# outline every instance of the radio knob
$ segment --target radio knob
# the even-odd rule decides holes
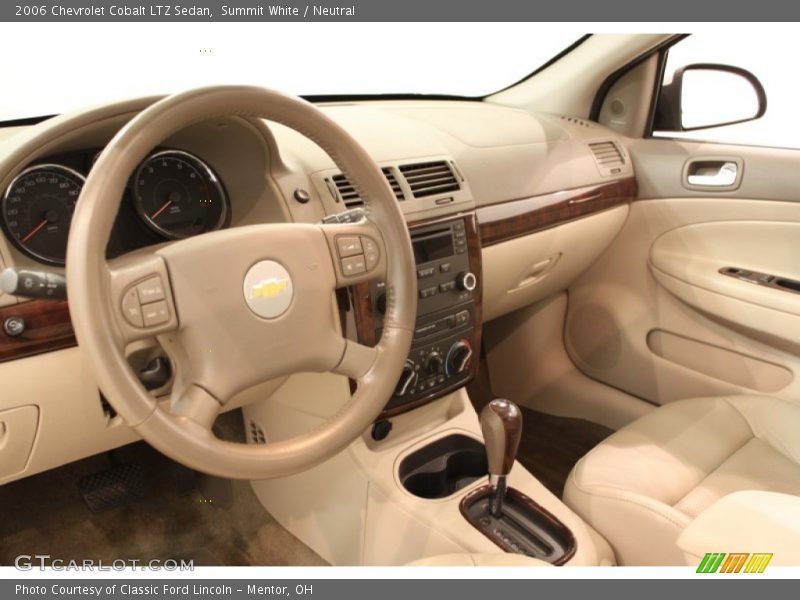
[[[395,389],[395,396],[404,396],[412,386],[416,383],[418,376],[415,367],[416,366],[412,361],[407,360]]]
[[[458,288],[463,291],[473,291],[477,286],[477,277],[471,272],[462,272],[457,275],[456,282]]]
[[[448,352],[445,367],[445,371],[448,376],[461,373],[466,369],[469,364],[473,354],[471,346],[467,340],[462,339],[451,346]]]
[[[444,361],[440,353],[436,352],[432,352],[426,359],[424,367],[427,374],[434,375],[441,373],[443,369],[444,365]]]

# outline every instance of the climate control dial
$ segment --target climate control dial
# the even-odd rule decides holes
[[[431,352],[425,360],[424,366],[425,372],[429,375],[438,375],[443,371],[444,365],[444,360],[439,352]]]
[[[473,351],[468,340],[462,339],[450,346],[445,362],[445,375],[450,376],[462,373],[468,367],[473,355]]]
[[[395,396],[404,396],[408,391],[411,388],[415,385],[418,379],[418,375],[415,362],[407,360],[395,389]]]

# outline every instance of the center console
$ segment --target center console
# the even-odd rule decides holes
[[[434,400],[468,383],[476,374],[480,344],[481,320],[481,276],[480,243],[474,213],[456,217],[423,222],[410,227],[418,284],[418,308],[413,341],[403,372],[380,418],[393,416]],[[380,337],[386,305],[385,282],[374,281],[355,288],[356,324],[360,343],[374,345]]]

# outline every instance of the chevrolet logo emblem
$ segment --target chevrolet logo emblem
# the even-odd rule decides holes
[[[286,291],[288,287],[288,279],[282,278],[271,278],[254,285],[251,289],[250,294],[250,298],[254,300],[262,298],[268,299],[275,298]]]

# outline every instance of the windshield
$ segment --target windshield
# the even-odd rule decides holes
[[[112,23],[102,24],[15,23],[2,25],[0,47],[3,57],[3,92],[0,96],[0,121],[56,114],[86,106],[124,98],[176,92],[195,87],[217,84],[256,84],[303,96],[353,96],[411,94],[481,97],[521,80],[577,40],[576,32],[546,32],[530,23],[418,23],[339,23],[335,28],[323,23],[236,23],[229,26],[218,23]]]

